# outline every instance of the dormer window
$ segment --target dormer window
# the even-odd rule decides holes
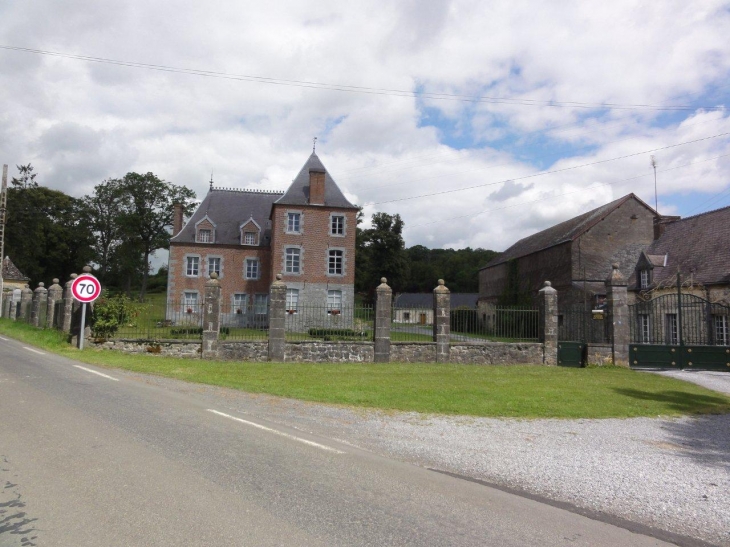
[[[257,222],[252,217],[248,220],[240,225],[240,241],[242,245],[253,246],[259,245],[261,229]]]
[[[216,225],[207,215],[195,223],[195,241],[198,243],[215,243],[215,233]]]
[[[650,281],[650,271],[647,269],[643,269],[639,271],[640,283],[639,282],[640,289],[644,289],[649,287]]]
[[[198,232],[198,237],[197,241],[201,243],[211,243],[212,241],[212,230],[208,229],[199,229]]]

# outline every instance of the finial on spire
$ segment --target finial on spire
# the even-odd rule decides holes
[[[313,139],[313,152],[311,153],[315,154],[316,150],[316,143],[317,139],[316,135]]]
[[[213,171],[211,171],[210,186],[210,190],[214,189],[213,188],[214,181],[213,180]]]

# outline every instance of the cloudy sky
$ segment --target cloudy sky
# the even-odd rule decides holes
[[[216,186],[284,190],[309,156],[316,135],[318,155],[350,200],[365,207],[366,217],[377,211],[402,214],[407,246],[504,249],[522,237],[631,192],[654,205],[654,178],[650,156],[656,156],[659,212],[687,216],[730,204],[730,22],[730,2],[715,0],[611,1],[454,1],[346,2],[329,0],[278,2],[87,1],[39,2],[31,0],[0,3],[0,164],[34,164],[40,183],[81,197],[106,178],[151,171],[167,180],[193,188],[202,199],[212,172]]]

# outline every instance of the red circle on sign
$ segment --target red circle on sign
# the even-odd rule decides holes
[[[73,281],[71,286],[72,294],[77,300],[83,303],[91,302],[97,299],[101,293],[101,285],[97,278],[89,274],[82,274]]]

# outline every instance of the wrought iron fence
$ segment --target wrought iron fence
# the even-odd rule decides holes
[[[730,307],[719,303],[713,303],[696,295],[675,293],[662,295],[648,301],[638,302],[629,306],[631,343],[663,345],[677,345],[681,343],[688,345],[730,345],[730,337],[727,330],[730,325]]]
[[[537,341],[539,334],[539,311],[537,307],[529,306],[498,306],[480,314],[478,310],[468,309],[457,309],[451,310],[450,319],[451,343],[475,343],[491,341],[506,341],[510,342],[521,341]]]
[[[393,307],[391,317],[391,341],[422,342],[429,342],[433,340],[433,308]]]
[[[576,305],[559,310],[558,315],[558,338],[562,341],[579,341],[589,343],[608,343],[610,339],[609,324],[607,310],[603,309],[599,310],[586,309],[583,305]]]
[[[268,299],[261,298],[250,301],[239,300],[230,302],[221,301],[220,316],[220,340],[268,340],[269,318],[269,308]]]
[[[356,305],[342,305],[336,308],[326,304],[298,304],[295,308],[286,310],[285,327],[287,340],[294,341],[320,340],[325,341],[373,341],[375,311],[372,306]]]
[[[203,312],[202,303],[188,300],[166,301],[162,299],[140,303],[120,314],[118,318],[118,328],[111,336],[115,338],[179,339],[198,339],[202,338],[203,322]]]

